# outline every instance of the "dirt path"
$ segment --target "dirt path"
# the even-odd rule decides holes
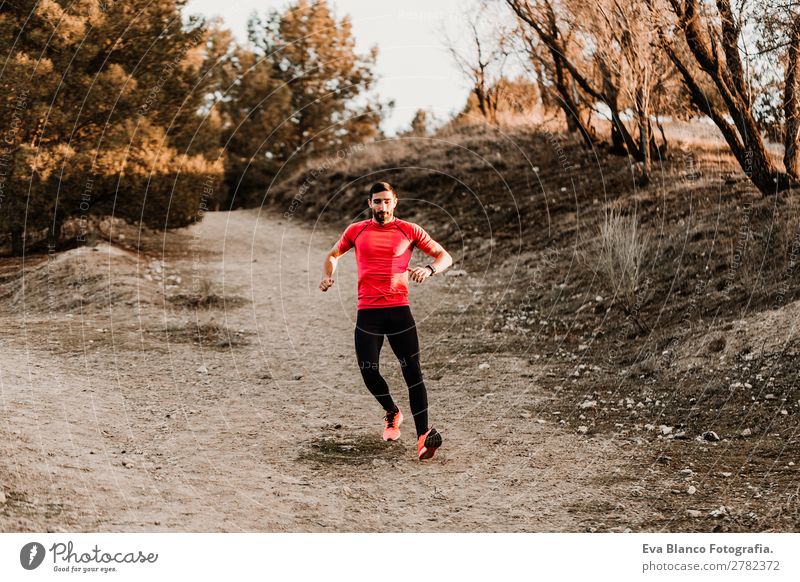
[[[436,316],[472,302],[469,277],[439,277],[412,289],[411,303],[419,328],[433,423],[445,434],[445,446],[432,462],[416,462],[412,422],[405,425],[399,443],[381,441],[382,412],[364,387],[354,360],[352,337],[355,312],[355,259],[350,255],[342,260],[336,286],[326,295],[317,290],[321,259],[338,234],[327,229],[312,229],[252,211],[210,214],[184,236],[187,254],[167,259],[167,271],[181,276],[184,287],[207,276],[224,289],[224,295],[248,300],[230,308],[194,311],[154,306],[1,316],[6,333],[0,340],[0,492],[0,531],[583,531],[603,521],[607,529],[635,528],[646,508],[637,505],[634,482],[622,471],[631,453],[610,439],[581,437],[560,428],[536,379],[541,372],[524,360],[470,348],[492,338],[465,337],[466,320]],[[201,346],[185,341],[166,341],[158,329],[178,330],[213,324],[234,333],[234,347]],[[382,353],[386,376],[400,405],[407,411],[407,394],[394,356],[386,345]],[[198,272],[193,248],[208,252]]]

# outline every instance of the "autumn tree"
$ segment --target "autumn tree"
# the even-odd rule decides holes
[[[667,8],[658,0],[599,0],[589,4],[575,3],[574,13],[585,31],[590,34],[595,46],[594,57],[602,76],[603,96],[612,113],[612,120],[624,139],[626,149],[641,165],[640,184],[646,185],[650,179],[653,156],[663,154],[662,148],[657,147],[653,126],[656,102],[659,89],[665,88],[665,81],[674,71],[659,45],[654,12]],[[618,112],[624,107],[633,111],[636,136],[629,135]],[[667,143],[662,131],[663,144]]]
[[[0,120],[0,131],[6,138],[4,142],[0,232],[10,236],[13,254],[20,254],[46,230],[52,245],[60,239],[63,222],[74,219],[84,224],[96,217],[110,215],[163,228],[188,224],[196,214],[204,183],[211,189],[223,172],[218,150],[189,151],[186,137],[197,124],[208,87],[201,80],[208,32],[202,19],[182,19],[180,0],[135,0],[99,3],[94,0],[21,0],[0,6],[0,42],[9,56],[8,65],[1,73],[5,114]]]
[[[776,36],[786,38],[785,63],[785,85],[783,97],[783,115],[785,122],[785,128],[783,138],[785,148],[784,155],[784,168],[794,182],[800,182],[800,6],[786,3],[784,11],[768,12],[774,17],[765,23],[767,32],[778,30]]]
[[[503,86],[503,93],[505,98],[502,104],[501,111],[507,111],[512,114],[519,115],[529,115],[536,111],[541,105],[541,100],[540,85],[521,75],[511,78],[503,78],[499,81]]]
[[[226,98],[221,105],[224,117],[223,145],[227,153],[225,175],[226,196],[224,206],[230,208],[260,204],[264,190],[278,172],[284,160],[281,156],[291,149],[293,127],[286,121],[292,116],[291,93],[289,86],[276,77],[273,64],[267,56],[259,56],[247,48],[237,46],[227,74],[226,85]]]
[[[411,122],[409,131],[404,134],[410,136],[425,136],[429,134],[431,129],[430,129],[431,121],[429,113],[424,109],[418,109],[415,114]]]
[[[299,0],[283,10],[274,10],[263,16],[254,15],[248,22],[248,46],[237,49],[233,63],[234,73],[223,109],[225,113],[224,143],[227,153],[226,183],[229,190],[228,206],[260,204],[269,185],[285,169],[300,163],[306,157],[371,139],[380,131],[379,126],[388,106],[373,94],[376,47],[365,55],[357,54],[349,17],[337,19],[326,2]]]
[[[352,143],[362,142],[376,135],[383,111],[380,102],[371,93],[376,79],[373,71],[377,54],[377,46],[364,55],[356,53],[351,23],[348,16],[337,19],[326,2],[314,2],[299,0],[282,12],[273,12],[260,22],[263,29],[261,36],[252,37],[257,55],[268,56],[273,66],[273,77],[289,88],[290,114],[283,122],[288,126],[282,146],[273,152],[279,159],[286,160],[300,152],[304,154],[328,150]],[[251,23],[251,29],[255,29],[258,23]]]
[[[497,104],[495,115],[499,124],[505,115],[507,119],[522,119],[523,121],[527,118],[534,120],[533,116],[542,105],[542,97],[538,84],[530,79],[520,75],[513,78],[502,77],[498,80],[496,94],[503,96]],[[484,115],[480,110],[478,98],[473,91],[468,96],[465,106],[459,115],[471,118]]]
[[[758,18],[752,19],[751,26],[756,31],[755,44],[756,49],[749,57],[753,65],[747,68],[756,80],[750,84],[756,88],[753,107],[756,123],[773,141],[781,142],[785,145],[783,160],[785,170],[793,181],[800,181],[800,5],[782,0],[763,0],[759,4]]]

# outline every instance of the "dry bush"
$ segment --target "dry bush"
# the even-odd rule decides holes
[[[600,226],[599,235],[592,244],[587,257],[594,273],[598,275],[603,284],[612,295],[615,301],[623,306],[626,315],[630,317],[641,331],[646,332],[648,328],[641,319],[639,315],[642,303],[640,289],[643,262],[647,251],[648,237],[641,230],[634,215],[624,215],[613,209],[606,212],[604,219]]]

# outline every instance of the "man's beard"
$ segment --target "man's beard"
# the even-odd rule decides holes
[[[380,213],[374,210],[372,210],[373,217],[376,221],[380,223],[384,223],[387,219],[391,218],[391,213],[387,211],[385,212]]]

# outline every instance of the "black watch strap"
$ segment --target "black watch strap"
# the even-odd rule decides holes
[[[431,263],[425,266],[430,269],[432,275],[436,274],[436,270]]]

